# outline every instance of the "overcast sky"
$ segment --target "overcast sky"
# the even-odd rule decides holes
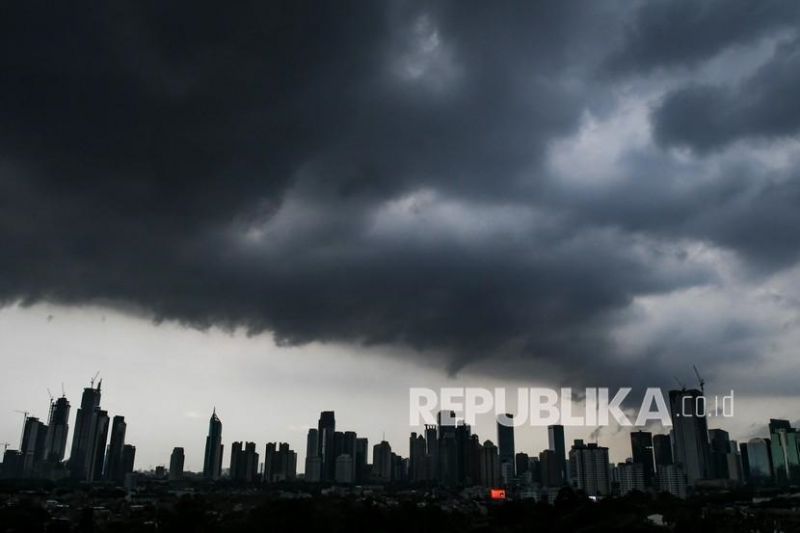
[[[315,425],[320,409],[336,409],[339,424],[379,441],[384,431],[395,448],[407,455],[407,399],[409,386],[672,386],[677,378],[693,384],[692,363],[700,368],[714,392],[737,394],[737,418],[728,424],[738,439],[756,434],[770,415],[800,419],[800,166],[800,2],[679,0],[671,2],[252,2],[229,6],[154,2],[83,6],[22,2],[4,7],[0,23],[0,201],[0,441],[18,442],[22,409],[46,416],[46,387],[59,392],[62,380],[75,410],[82,388],[98,369],[105,376],[103,406],[129,419],[129,440],[138,446],[139,467],[165,463],[174,444],[187,447],[187,468],[199,468],[208,415],[215,404],[224,423],[223,440],[290,441],[303,455],[305,427]],[[536,453],[544,444],[543,431],[530,431],[517,448]],[[496,438],[489,422],[481,436]]]

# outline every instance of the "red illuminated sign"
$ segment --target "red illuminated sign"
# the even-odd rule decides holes
[[[502,489],[491,489],[490,492],[490,498],[493,500],[505,500],[506,498],[506,491]]]

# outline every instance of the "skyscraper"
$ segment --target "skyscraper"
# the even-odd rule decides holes
[[[181,480],[183,478],[185,458],[184,448],[180,447],[174,447],[170,457],[169,475],[169,479],[173,481]]]
[[[321,478],[321,458],[319,455],[319,430],[314,428],[309,428],[307,435],[306,454],[304,476],[304,480],[310,482],[319,482]],[[266,469],[266,461],[265,466]]]
[[[686,475],[689,484],[695,484],[698,480],[711,478],[711,465],[707,421],[704,411],[704,397],[700,391],[695,389],[682,389],[669,391],[671,417],[673,426],[674,442],[674,462],[680,466]]]
[[[136,449],[134,445],[126,444],[123,448],[122,462],[123,466],[123,476],[133,473],[134,469]]]
[[[653,452],[655,463],[658,470],[660,466],[670,465],[673,464],[672,447],[670,436],[666,434],[653,435]]]
[[[413,482],[422,481],[426,479],[426,443],[424,437],[412,431],[409,441],[409,479]]]
[[[438,453],[439,449],[437,426],[433,424],[425,424],[425,431],[426,453],[427,479],[434,480],[440,480],[438,465],[439,461]]]
[[[619,463],[615,469],[615,474],[616,480],[619,484],[619,491],[622,496],[634,491],[638,491],[643,492],[646,488],[647,484],[645,480],[644,467],[642,463],[634,462]]]
[[[729,478],[728,457],[730,450],[730,438],[728,432],[721,429],[712,429],[708,431],[711,462],[712,464],[711,472],[716,479],[725,479]]]
[[[558,462],[558,467],[560,472],[562,483],[565,483],[567,479],[566,468],[566,450],[564,429],[563,425],[550,425],[548,428],[548,448],[555,452],[556,461]]]
[[[379,483],[387,483],[392,481],[392,452],[390,444],[386,441],[382,441],[373,447],[373,462],[372,475],[375,481]]]
[[[123,416],[114,416],[112,424],[111,433],[107,456],[105,476],[105,479],[120,483],[124,481],[124,476],[122,460],[122,456],[125,442],[126,424]]]
[[[652,433],[643,431],[637,431],[630,434],[631,439],[632,459],[634,463],[642,465],[642,472],[644,477],[644,481],[647,486],[652,485],[654,471],[653,444]]]
[[[556,451],[548,449],[542,451],[539,456],[540,470],[540,479],[542,484],[546,487],[560,487],[563,483],[561,467],[562,462],[560,461]]]
[[[480,452],[480,481],[483,486],[490,487],[498,487],[500,480],[500,469],[498,448],[490,440],[486,440],[482,446]]]
[[[80,406],[76,413],[75,424],[69,462],[70,475],[75,479],[88,479],[89,473],[93,461],[90,457],[97,437],[91,432],[98,426],[93,422],[99,408],[101,396],[101,380],[95,390],[92,383],[89,388],[84,388]]]
[[[288,443],[273,443],[267,443],[264,461],[264,482],[268,483],[294,480],[296,477],[296,452],[291,450]]]
[[[356,482],[364,482],[366,478],[366,473],[368,461],[368,439],[365,437],[358,437],[356,440],[356,453],[355,460]]]
[[[771,456],[771,446],[770,439],[758,438],[751,438],[747,444],[749,469],[749,478],[751,483],[758,486],[770,485],[773,480],[773,468]]]
[[[573,482],[576,487],[582,490],[589,496],[598,496],[610,494],[610,486],[608,448],[599,446],[595,443],[584,444],[582,440],[575,440],[574,444],[569,453],[570,469],[574,476]]]
[[[52,463],[57,463],[63,461],[66,453],[67,439],[69,428],[68,422],[70,410],[70,404],[66,397],[62,396],[51,403],[46,436],[45,441],[45,460]]]
[[[661,492],[667,492],[678,498],[686,498],[687,494],[687,484],[686,477],[682,469],[678,465],[670,464],[665,465],[660,465],[658,476],[658,490]]]
[[[87,460],[88,466],[88,474],[86,479],[90,481],[97,481],[102,479],[104,462],[110,421],[107,411],[103,410],[96,410],[91,420],[90,433],[93,436]]]
[[[515,452],[514,437],[513,414],[498,415],[497,425],[497,429],[499,456],[499,461],[501,472],[506,471],[510,469],[510,477],[514,477],[515,463]],[[504,480],[507,482],[511,480]]]
[[[222,425],[214,408],[209,423],[209,428],[205,448],[203,474],[206,479],[212,480],[216,480],[220,478],[221,474],[222,459],[224,448],[221,442],[222,434]]]
[[[230,471],[230,480],[245,483],[251,483],[255,481],[258,473],[259,455],[256,451],[256,444],[253,442],[247,442],[243,444],[242,442],[234,442],[231,448]]]
[[[791,424],[789,420],[781,419],[773,419],[771,418],[768,426],[770,435],[776,432],[781,429],[787,430],[791,429]]]
[[[336,447],[335,422],[335,413],[332,411],[322,411],[318,423],[318,436],[319,440],[318,449],[318,454],[322,461],[322,466],[321,479],[324,481],[333,481],[335,476]]]
[[[771,436],[771,452],[773,469],[775,482],[779,485],[794,484],[800,483],[800,438],[800,434],[796,429],[777,426]]]
[[[26,417],[23,430],[23,434],[20,451],[22,458],[22,478],[28,478],[35,477],[37,468],[44,456],[44,449],[47,427],[37,417]]]

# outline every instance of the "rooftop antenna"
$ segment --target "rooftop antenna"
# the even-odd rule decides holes
[[[52,405],[54,398],[49,388],[46,389],[50,399]]]
[[[700,374],[695,364],[694,366],[693,364],[693,368],[696,376],[698,380],[700,386],[701,394],[704,394],[704,387],[705,381]]]
[[[96,374],[91,378],[90,383],[90,388],[94,388],[94,384],[98,377],[100,373],[99,369]]]
[[[66,397],[64,384],[62,381],[61,385],[62,393],[62,397]]]
[[[684,383],[679,380],[677,376],[674,376],[674,378],[677,383],[681,388],[681,390],[686,390],[686,387]]]

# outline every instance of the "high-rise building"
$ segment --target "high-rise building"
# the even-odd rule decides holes
[[[393,482],[407,482],[408,480],[407,476],[408,468],[408,459],[402,457],[392,451],[391,457],[392,467],[392,472],[391,477]]]
[[[541,483],[546,487],[559,487],[563,485],[563,480],[561,466],[561,462],[556,451],[548,449],[542,451],[539,456],[540,474]]]
[[[437,425],[429,424],[425,424],[426,457],[427,469],[428,469],[427,478],[431,480],[440,480],[438,465],[439,467],[439,460],[438,453],[439,449],[438,434],[438,429]]]
[[[422,435],[418,435],[416,432],[412,432],[409,441],[409,477],[410,481],[415,482],[424,481],[426,478],[427,463],[426,465],[426,444],[425,439]]]
[[[388,483],[392,481],[392,470],[393,470],[391,446],[387,441],[382,441],[373,447],[373,457],[372,476],[374,481],[378,483]]]
[[[169,474],[169,479],[172,481],[177,481],[182,479],[184,474],[185,453],[183,447],[174,447],[170,457]]]
[[[97,410],[92,418],[90,431],[93,436],[88,459],[88,475],[86,479],[90,481],[98,481],[102,479],[104,462],[110,421],[107,411],[103,410]]]
[[[356,476],[356,462],[355,462],[357,442],[357,434],[353,431],[345,431],[343,434],[341,451],[339,455],[345,454],[350,456],[353,470],[352,475],[353,482],[355,482]]]
[[[729,479],[728,458],[730,451],[730,440],[728,432],[721,429],[712,429],[708,431],[709,439],[710,454],[712,466],[711,471],[715,479]]]
[[[687,477],[688,482],[691,486],[700,480],[712,478],[712,471],[708,433],[707,420],[705,414],[704,397],[701,391],[694,389],[682,389],[669,391],[671,417],[673,426],[674,445],[674,462],[680,466]]]
[[[499,455],[499,461],[501,472],[506,483],[510,482],[509,477],[513,478],[515,474],[515,448],[514,437],[513,414],[498,415],[497,424],[497,432]]]
[[[564,425],[550,425],[548,428],[548,448],[555,452],[555,456],[561,475],[561,484],[565,483],[567,479],[566,456],[566,449],[564,429]]]
[[[743,463],[742,458],[739,452],[739,446],[735,440],[731,440],[729,444],[730,448],[728,453],[726,455],[727,463],[728,479],[737,483],[745,483],[746,481],[743,468]]]
[[[670,435],[666,434],[653,435],[653,455],[657,469],[661,466],[673,464],[672,447]]]
[[[122,461],[122,455],[125,442],[126,424],[123,416],[114,416],[112,424],[104,476],[106,480],[114,481],[120,483],[124,482],[124,477]]]
[[[781,419],[773,419],[771,418],[768,426],[770,435],[776,432],[781,429],[788,430],[792,429],[791,424],[789,420]]]
[[[123,476],[133,473],[134,469],[136,449],[134,445],[126,444],[123,448],[122,462],[123,466]]]
[[[66,397],[62,396],[56,400],[51,402],[44,450],[45,460],[52,463],[57,463],[63,461],[66,453],[67,439],[69,428],[68,422],[70,410],[70,404]]]
[[[743,442],[739,444],[741,465],[742,467],[743,481],[746,483],[750,483],[750,470],[749,459],[748,444]]]
[[[315,428],[310,428],[307,433],[306,456],[305,463],[304,480],[308,482],[319,482],[321,478],[321,458],[319,455],[319,430]]]
[[[483,444],[480,450],[480,481],[483,486],[488,487],[497,487],[500,483],[500,474],[499,451],[497,447],[490,440],[486,440]]]
[[[336,463],[335,482],[341,484],[350,484],[354,482],[354,462],[352,456],[346,453],[344,453],[337,456]]]
[[[658,474],[658,488],[660,492],[666,492],[676,497],[685,499],[687,495],[687,482],[686,477],[680,466],[672,464],[670,465],[661,465]]]
[[[222,424],[216,413],[214,407],[209,423],[209,428],[205,448],[203,474],[205,479],[212,480],[216,480],[220,478],[221,474],[222,460],[224,448],[222,441]]]
[[[642,463],[634,461],[633,462],[619,463],[615,469],[614,474],[619,487],[619,494],[624,495],[634,491],[645,492],[647,484],[645,480],[645,469]]]
[[[296,468],[297,456],[295,451],[291,450],[288,443],[267,443],[264,462],[264,482],[269,483],[286,481],[290,481],[296,479]]]
[[[471,427],[463,421],[459,421],[456,426],[455,431],[456,461],[456,473],[455,477],[458,485],[473,484],[477,479],[478,468],[471,455],[473,446]]]
[[[333,411],[322,411],[318,423],[318,436],[319,440],[318,447],[318,454],[322,460],[322,468],[321,477],[322,481],[333,481],[335,476],[336,445],[335,414]]]
[[[256,480],[258,475],[259,455],[256,451],[256,444],[253,442],[247,442],[243,444],[242,442],[234,442],[231,448],[230,471],[230,477],[232,481],[244,483],[252,483]]]
[[[771,452],[774,476],[775,482],[779,485],[796,484],[800,483],[800,439],[800,435],[795,428],[775,427],[773,433],[771,433]]]
[[[368,439],[365,437],[358,437],[356,441],[355,470],[356,474],[356,482],[360,483],[366,481],[367,476],[368,454]]]
[[[238,463],[242,455],[242,441],[234,441],[231,445],[231,455],[229,465],[229,476],[231,480],[235,481],[239,481],[238,476],[239,472]]]
[[[652,433],[643,431],[635,431],[630,434],[631,441],[632,457],[633,463],[642,465],[642,469],[645,485],[650,486],[652,485],[654,473],[654,455]]]
[[[520,476],[530,471],[530,459],[527,453],[520,452],[515,454],[515,465],[516,475]]]
[[[44,451],[47,428],[37,417],[26,417],[23,430],[23,434],[20,451],[22,455],[22,468],[21,477],[26,478],[38,477],[38,468],[44,456]]]
[[[69,464],[70,475],[75,479],[91,480],[90,473],[95,463],[94,451],[96,446],[97,436],[93,431],[101,427],[95,421],[100,409],[101,389],[102,379],[94,389],[93,382],[88,388],[84,388],[80,406],[76,413]]]
[[[595,443],[584,444],[582,440],[575,440],[569,454],[570,470],[573,474],[572,482],[576,488],[583,490],[589,496],[598,496],[610,494],[610,477],[608,453],[608,448],[599,446]]]
[[[749,470],[748,474],[751,483],[757,486],[763,486],[772,484],[773,480],[773,468],[771,454],[771,444],[770,439],[758,438],[752,438],[747,442],[747,447]]]
[[[0,479],[16,479],[22,477],[23,461],[23,456],[22,452],[18,450],[6,449],[3,456],[3,461],[0,465]]]

